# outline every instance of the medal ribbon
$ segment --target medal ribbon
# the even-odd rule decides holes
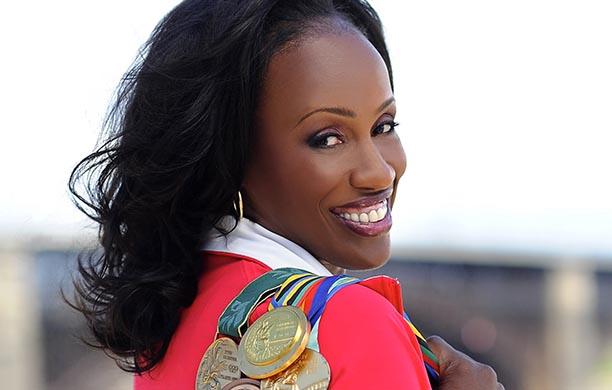
[[[361,280],[347,275],[337,275],[329,277],[318,276],[299,269],[291,268],[281,268],[269,272],[261,276],[246,286],[236,298],[229,304],[220,317],[218,325],[218,333],[238,338],[242,336],[248,327],[248,318],[256,307],[272,296],[272,301],[268,307],[269,311],[282,306],[296,306],[306,313],[311,326],[311,331],[307,347],[319,353],[318,334],[318,329],[321,317],[328,301],[341,289],[350,285],[361,282]],[[414,325],[404,310],[402,316],[414,334],[419,344],[430,383],[435,389],[439,382],[439,364],[436,357],[428,346],[424,337]]]
[[[337,275],[329,277],[303,277],[298,279],[294,278],[285,282],[274,296],[267,310],[272,310],[280,306],[289,305],[299,307],[306,313],[311,326],[311,331],[308,348],[320,352],[318,341],[318,333],[319,321],[328,301],[341,289],[352,284],[358,283],[362,280],[345,275]],[[425,339],[419,330],[414,325],[404,310],[401,314],[418,341],[423,358],[427,374],[431,384],[435,387],[439,382],[439,364],[436,357],[428,346]]]
[[[238,338],[242,337],[248,326],[247,322],[250,315],[257,306],[277,292],[278,288],[288,280],[301,276],[310,276],[311,274],[299,269],[291,268],[280,268],[266,273],[256,279],[245,287],[240,293],[226,308],[219,319],[218,324],[218,333]]]

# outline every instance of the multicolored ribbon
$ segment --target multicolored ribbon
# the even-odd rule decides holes
[[[306,314],[311,326],[311,332],[307,348],[320,352],[318,341],[318,329],[321,317],[329,300],[344,287],[363,281],[347,275],[337,275],[328,277],[315,275],[302,270],[291,268],[281,268],[267,273],[258,278],[245,287],[242,291],[226,308],[219,320],[218,333],[235,337],[242,337],[248,326],[248,318],[257,306],[272,297],[268,310],[273,310],[281,306],[294,306],[299,308]],[[418,340],[426,369],[432,387],[436,388],[439,382],[439,365],[436,357],[428,346],[424,337],[413,324],[406,312],[402,310],[401,314]],[[371,282],[376,277],[366,280]]]
[[[298,274],[289,278],[282,284],[270,303],[268,310],[272,310],[278,307],[288,305],[299,307],[306,313],[312,327],[308,347],[319,352],[318,335],[319,320],[327,303],[338,291],[347,286],[361,282],[361,280],[347,275],[339,275],[328,277],[323,277],[310,274]],[[435,387],[439,382],[439,362],[431,350],[422,334],[414,325],[406,312],[402,311],[403,317],[416,337],[422,353],[426,370],[431,384]]]

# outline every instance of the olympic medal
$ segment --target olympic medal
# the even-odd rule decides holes
[[[321,354],[311,349],[305,349],[298,359],[290,366],[285,370],[271,377],[262,380],[261,385],[261,390],[324,390],[328,388],[330,382],[331,376],[329,365]]]
[[[205,353],[201,361],[197,372],[195,390],[220,390],[226,385],[237,379],[241,376],[238,365],[237,350],[237,346],[234,341],[227,337],[223,337],[214,341]]]
[[[239,379],[232,382],[225,386],[224,386],[222,390],[260,390],[260,382],[256,380],[247,378],[242,378],[244,379]]]
[[[310,324],[305,315],[300,309],[290,306],[282,306],[266,313],[256,320],[246,331],[238,347],[238,361],[240,369],[248,378],[260,379],[272,376],[280,372],[297,360],[306,347],[310,332]]]

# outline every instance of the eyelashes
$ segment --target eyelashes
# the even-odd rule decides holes
[[[392,132],[396,129],[394,128],[400,124],[394,121],[388,121],[382,123],[376,127],[373,131],[374,134],[378,135]]]
[[[309,138],[307,142],[309,146],[313,148],[328,149],[344,143],[345,139],[343,135],[340,131],[335,129],[331,130],[325,131],[316,134]],[[379,136],[395,132],[395,128],[400,124],[392,120],[383,122],[376,126],[372,131],[372,136]]]
[[[339,144],[344,143],[344,137],[338,132],[322,132],[324,133],[319,133],[310,138],[308,141],[309,146],[315,148],[331,148]]]

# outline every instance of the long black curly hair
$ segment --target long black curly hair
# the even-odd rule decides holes
[[[248,158],[250,138],[260,90],[268,63],[273,55],[315,31],[343,24],[360,31],[380,53],[391,75],[391,66],[379,17],[365,0],[185,0],[162,19],[143,48],[139,57],[123,77],[105,123],[103,140],[97,149],[78,163],[70,176],[69,187],[78,208],[99,224],[100,251],[80,257],[75,283],[76,292],[72,305],[83,313],[95,339],[89,343],[111,354],[123,370],[139,373],[149,370],[163,358],[179,320],[181,310],[193,302],[203,265],[198,249],[204,232],[214,228],[223,215],[238,217],[235,205]]]

